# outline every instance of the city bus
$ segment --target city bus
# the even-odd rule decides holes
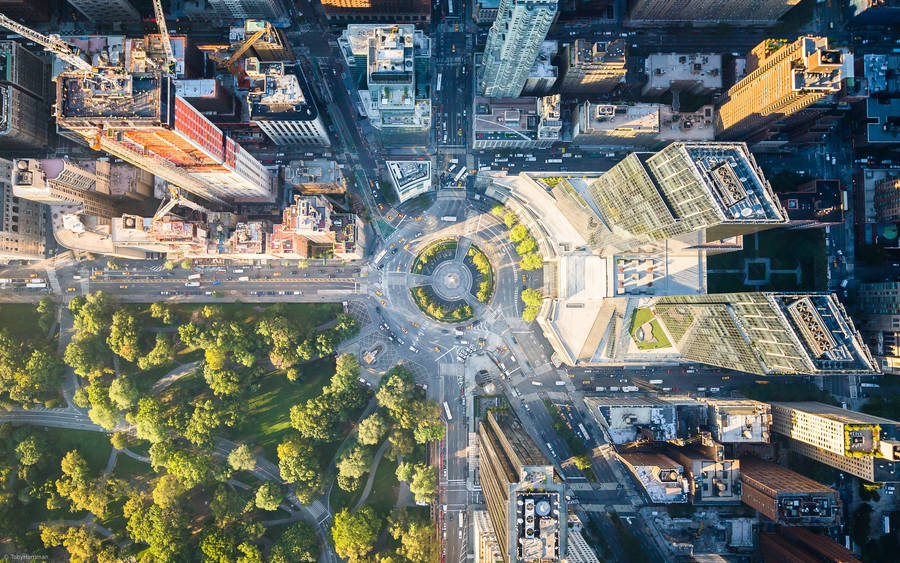
[[[461,168],[456,174],[454,178],[454,182],[459,182],[462,177],[466,174],[467,170],[465,166],[462,166]]]
[[[446,417],[447,422],[448,422],[452,421],[453,417],[448,404],[445,400],[443,403],[443,407]]]
[[[441,86],[442,77],[442,73],[438,72],[437,78],[435,92],[440,92]]]

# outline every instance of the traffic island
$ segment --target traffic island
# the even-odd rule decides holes
[[[411,266],[411,273],[422,276],[420,285],[410,290],[412,298],[420,310],[432,319],[443,322],[457,322],[471,319],[474,315],[473,304],[475,299],[485,304],[489,302],[494,292],[494,281],[493,268],[484,252],[466,239],[442,239],[431,244],[420,252]]]

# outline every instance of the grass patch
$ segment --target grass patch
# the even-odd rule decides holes
[[[246,414],[235,430],[235,441],[240,442],[247,441],[262,447],[265,457],[277,460],[276,449],[285,432],[291,428],[289,413],[291,407],[319,395],[324,387],[328,384],[335,368],[335,361],[333,357],[319,359],[299,365],[304,377],[296,383],[289,382],[282,371],[272,371],[252,385],[246,407]]]
[[[366,502],[382,517],[386,517],[397,503],[399,481],[396,479],[397,460],[392,461],[383,456],[376,470],[371,491]]]
[[[639,308],[635,312],[632,318],[630,332],[635,343],[640,350],[667,348],[672,346],[658,321],[654,318],[652,311],[648,308]],[[650,322],[651,334],[653,341],[642,341],[637,338],[636,331],[647,322]]]
[[[104,469],[112,449],[108,434],[101,432],[54,428],[47,431],[51,434],[54,446],[60,454],[60,458],[69,451],[76,449],[85,460],[93,473],[98,474]]]
[[[416,258],[411,268],[411,272],[416,274],[421,273],[424,267],[432,257],[445,250],[456,250],[458,243],[456,239],[443,239],[434,242],[419,253]]]
[[[358,501],[364,488],[365,482],[368,477],[368,474],[362,478],[358,489],[353,491],[346,491],[342,489],[335,483],[331,491],[329,499],[332,512],[336,513],[345,508],[349,510],[353,508]]]
[[[46,332],[40,328],[38,322],[39,316],[36,310],[36,304],[10,303],[0,305],[0,329],[6,329],[10,334],[24,341],[34,344],[47,341]]]
[[[150,464],[140,461],[120,452],[117,456],[115,467],[112,474],[115,477],[127,481],[131,481],[135,478],[140,476],[149,478],[156,475]]]

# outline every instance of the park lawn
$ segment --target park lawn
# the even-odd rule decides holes
[[[11,303],[0,305],[0,329],[6,329],[9,334],[30,343],[35,344],[46,341],[46,331],[41,330],[38,322],[39,316],[36,310],[36,304],[28,303]]]
[[[653,318],[653,312],[648,308],[637,308],[632,317],[630,328],[631,335],[641,326]]]
[[[334,357],[327,357],[298,365],[303,374],[302,379],[295,383],[288,381],[283,371],[272,371],[252,386],[247,401],[246,412],[241,423],[236,427],[234,439],[239,442],[247,441],[263,448],[264,456],[270,459],[277,459],[276,448],[286,432],[291,428],[289,412],[290,408],[320,394],[322,390],[329,382],[335,368]]]
[[[357,503],[364,488],[365,483],[368,478],[368,473],[361,478],[361,482],[357,490],[351,491],[345,491],[338,486],[335,481],[329,497],[330,505],[333,513],[339,512],[343,509],[351,510]]]
[[[636,342],[638,349],[643,350],[666,348],[671,347],[671,343],[670,343],[658,321],[655,319],[651,321],[651,334],[657,340],[654,342]]]
[[[116,464],[112,474],[116,478],[131,482],[135,477],[140,477],[149,479],[156,475],[150,464],[133,458],[121,452],[117,455]]]
[[[84,458],[93,474],[98,474],[102,472],[108,460],[112,447],[107,434],[102,432],[53,428],[48,430],[52,437],[55,449],[59,454],[60,459],[69,451],[77,449],[80,455]]]
[[[396,505],[398,496],[398,490],[399,482],[396,476],[397,463],[396,459],[392,461],[388,459],[385,454],[382,458],[376,470],[371,491],[367,499],[367,504],[371,506],[381,517],[386,517]]]

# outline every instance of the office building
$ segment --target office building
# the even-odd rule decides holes
[[[814,532],[806,528],[795,526],[780,526],[773,532],[761,532],[758,537],[759,549],[764,561],[783,561],[811,563],[825,562],[830,563],[862,563],[852,552],[826,535]]]
[[[595,218],[579,225],[591,247],[604,256],[626,251],[636,251],[641,246],[662,241],[680,235],[704,230],[707,241],[719,240],[785,224],[787,217],[747,147],[739,143],[691,143],[677,142],[656,153],[632,153],[590,184],[584,202]]]
[[[770,443],[770,427],[772,423],[771,409],[768,404],[748,399],[725,399],[707,398],[701,400],[708,405],[708,422],[712,436],[717,442],[725,444],[739,443]]]
[[[877,370],[873,359],[849,316],[834,294],[731,293],[721,294],[658,297],[650,308],[670,336],[672,343],[685,359],[759,375],[774,374],[830,375],[871,374]]]
[[[668,456],[683,467],[683,474],[688,484],[688,489],[691,504],[732,504],[741,502],[740,471],[740,461],[735,459],[718,459],[720,456],[710,456],[687,446],[669,448],[666,452]]]
[[[651,502],[655,504],[665,504],[688,503],[689,482],[683,477],[683,466],[664,455],[657,453],[623,453],[618,456],[635,479],[644,490]]]
[[[889,374],[900,375],[900,282],[861,283],[856,287],[857,303],[861,311],[860,320],[860,330],[883,372]]]
[[[660,105],[643,103],[615,105],[611,104],[596,104],[586,100],[575,108],[572,119],[573,125],[572,137],[573,143],[584,146],[607,146],[611,145],[650,146],[656,144],[660,129]]]
[[[67,0],[72,6],[86,18],[95,23],[105,23],[109,24],[122,23],[126,24],[140,22],[140,14],[134,7],[129,0]]]
[[[589,397],[585,397],[585,404],[597,422],[604,427],[613,444],[622,445],[645,441],[668,441],[676,439],[678,426],[675,403],[663,399],[641,394],[634,395]]]
[[[678,23],[709,24],[728,24],[748,26],[772,25],[783,15],[801,0],[759,0],[751,2],[743,0],[636,0],[630,3],[629,21],[631,25],[654,25]]]
[[[810,106],[814,103],[841,90],[844,60],[844,55],[841,51],[829,48],[827,38],[804,36],[791,43],[781,40],[766,40],[755,47],[747,57],[747,75],[728,90],[716,113],[716,130],[720,138],[746,140],[765,135],[767,127]]]
[[[13,162],[0,158],[0,261],[19,260],[38,260],[44,258],[46,238],[45,226],[47,222],[46,207],[38,203],[17,198],[10,183],[13,173]]]
[[[569,513],[568,518],[567,547],[566,558],[569,563],[600,563],[599,559],[582,534],[583,526],[579,517],[573,513]]]
[[[870,98],[865,101],[866,116],[866,124],[863,136],[857,136],[857,145],[862,146],[870,146],[874,148],[900,143],[900,98],[894,97],[887,98],[881,97],[879,98]]]
[[[558,68],[553,62],[558,50],[558,41],[543,41],[537,57],[529,73],[521,93],[522,96],[543,96],[549,94],[556,84],[558,77]]]
[[[775,523],[791,526],[824,526],[839,525],[841,521],[841,504],[837,491],[777,464],[749,456],[741,459],[741,501]]]
[[[153,197],[153,180],[151,175],[126,165],[132,171],[137,173],[128,186],[116,186],[128,190],[129,198],[122,194],[118,199],[110,192],[111,166],[108,160],[97,160],[80,164],[65,158],[52,159],[19,159],[14,161],[14,169],[12,177],[13,193],[20,198],[53,206],[76,206],[80,214],[110,219],[134,211],[129,209],[126,199],[132,203]],[[118,174],[113,182],[121,185]]]
[[[362,258],[365,247],[364,226],[357,215],[349,213],[341,213],[335,210],[333,205],[323,195],[313,196],[294,196],[294,203],[283,210],[281,223],[274,226],[267,242],[267,252],[274,257],[289,259],[303,259],[327,255],[339,259],[352,260]]]
[[[48,106],[40,100],[10,85],[0,85],[0,150],[18,150],[41,149],[47,146],[49,139],[50,114]]]
[[[397,194],[398,199],[401,203],[426,193],[432,189],[432,173],[430,159],[420,161],[385,161],[388,171],[391,183]]]
[[[366,23],[428,23],[431,18],[431,4],[429,0],[322,0],[322,6],[329,22]]]
[[[285,181],[302,194],[306,195],[317,194],[344,194],[347,190],[346,180],[337,162],[323,158],[310,158],[303,160],[291,161],[284,169]]]
[[[276,145],[291,145],[329,147],[330,143],[325,126],[317,109],[309,87],[298,64],[279,62],[262,62],[252,57],[245,60],[245,71],[250,81],[250,90],[248,96],[248,103],[250,107],[250,122],[258,126]]]
[[[208,0],[209,8],[220,18],[225,21],[256,19],[271,21],[280,20],[287,17],[287,13],[281,0]]]
[[[794,403],[773,403],[773,431],[791,439],[791,450],[871,482],[895,481],[900,480],[900,422],[820,403],[810,402]]]
[[[358,82],[359,110],[370,118],[370,124],[381,133],[383,140],[401,143],[420,143],[426,140],[432,121],[432,111],[429,90],[429,68],[431,53],[431,40],[423,32],[408,24],[390,26],[354,24],[347,27],[338,40],[338,44],[353,77]]]
[[[486,45],[478,75],[478,93],[483,96],[493,98],[514,98],[520,95],[557,11],[557,0],[500,0],[497,17],[489,32]]]
[[[480,480],[489,515],[505,563],[516,561],[537,562],[557,561],[565,557],[567,529],[564,484],[555,477],[553,464],[545,458],[519,421],[512,414],[489,411],[486,418],[480,421],[478,427]]]
[[[567,44],[563,49],[560,59],[560,92],[567,96],[592,96],[608,94],[625,81],[626,71],[625,43],[623,39],[610,42],[592,42],[578,38],[573,44]]]
[[[474,101],[473,146],[477,149],[506,148],[547,148],[561,139],[562,122],[560,114],[560,98],[558,94],[541,98],[527,97],[497,99],[477,96]]]
[[[668,53],[653,53],[645,61],[645,69],[648,79],[642,90],[643,96],[660,96],[670,90],[697,95],[703,95],[712,93],[722,88],[722,57],[718,54],[706,53],[690,54]]]
[[[0,84],[11,86],[16,88],[32,97],[45,102],[49,94],[49,80],[48,67],[44,60],[25,48],[18,42],[10,40],[0,41]]]
[[[896,176],[889,176],[875,183],[874,202],[876,217],[878,221],[900,223],[900,175]]]
[[[851,22],[856,25],[871,25],[882,26],[895,25],[900,22],[900,1],[896,0],[849,0],[847,4],[850,15]]]
[[[152,75],[130,75],[120,81],[121,91],[108,96],[106,92],[97,93],[84,77],[63,74],[57,78],[57,122],[60,127],[78,134],[92,146],[106,151],[196,195],[212,201],[274,201],[274,182],[271,174],[263,165],[182,98],[176,95],[171,78],[161,74]]]
[[[488,512],[484,510],[477,510],[472,512],[474,535],[473,541],[474,545],[474,559],[475,563],[502,563],[503,559],[497,537],[490,519]]]

